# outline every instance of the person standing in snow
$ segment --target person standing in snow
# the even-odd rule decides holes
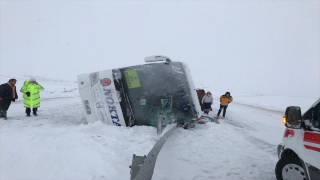
[[[199,103],[201,107],[201,111],[204,111],[203,102],[202,104],[202,99],[206,93],[205,92],[203,89],[198,89],[196,90]]]
[[[223,119],[225,116],[227,107],[229,106],[227,105],[233,101],[232,95],[231,97],[230,92],[226,92],[225,94],[220,97],[220,107],[218,112],[217,117],[219,117],[222,110],[223,108]]]
[[[23,94],[24,103],[24,107],[26,107],[26,110],[27,116],[30,116],[31,110],[32,109],[34,116],[37,116],[37,111],[39,106],[40,108],[40,91],[44,90],[44,88],[38,83],[37,83],[35,78],[30,78],[30,80],[26,80],[21,88],[20,92],[24,93]]]
[[[16,79],[10,79],[7,83],[0,85],[0,118],[8,119],[7,118],[7,111],[9,108],[11,104],[11,101],[15,102],[15,100],[19,98],[18,97],[16,90],[16,86],[15,85],[17,81]]]
[[[204,95],[202,99],[202,103],[204,108],[204,113],[207,114],[209,113],[211,106],[213,102],[213,98],[210,91],[209,91],[205,94],[207,95]]]

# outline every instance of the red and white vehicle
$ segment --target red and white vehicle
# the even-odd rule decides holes
[[[284,133],[284,136],[281,144],[279,144],[277,149],[279,160],[276,166],[275,170],[276,176],[278,180],[320,180],[320,99],[318,99],[302,116],[301,113],[300,107],[293,106],[287,107],[285,114],[283,118],[283,122],[287,128]]]

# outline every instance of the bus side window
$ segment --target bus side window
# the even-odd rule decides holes
[[[318,104],[314,109],[313,118],[312,125],[316,128],[320,129],[320,104]]]

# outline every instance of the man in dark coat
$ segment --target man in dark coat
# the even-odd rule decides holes
[[[0,118],[8,119],[7,118],[7,111],[9,108],[12,100],[13,101],[14,101],[19,98],[18,97],[16,90],[16,86],[15,85],[17,81],[16,79],[10,79],[7,83],[0,85]]]

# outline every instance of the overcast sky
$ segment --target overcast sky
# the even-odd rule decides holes
[[[183,61],[188,64],[197,87],[207,87],[211,90],[222,93],[226,91],[235,92],[262,93],[282,95],[287,94],[297,96],[320,97],[320,12],[319,1],[178,1],[39,1],[9,1],[1,0],[0,65],[0,75],[13,74],[34,75],[61,79],[76,80],[77,75],[81,74],[133,65],[144,64],[143,58],[152,55],[165,55],[176,61]]]

